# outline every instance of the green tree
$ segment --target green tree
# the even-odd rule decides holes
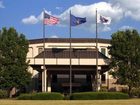
[[[111,60],[110,67],[113,69],[111,73],[117,80],[117,83],[121,84],[126,85],[129,87],[129,94],[133,87],[140,87],[140,38],[139,33],[135,30],[127,30],[123,31],[119,31],[113,34],[112,33],[111,46],[109,48],[110,51],[109,52],[111,56]]]
[[[8,28],[10,29],[3,28],[0,32],[0,88],[8,90],[9,93],[13,87],[20,89],[25,86],[29,84],[31,79],[31,75],[27,70],[28,66],[28,62],[26,61],[26,57],[28,50],[28,41],[23,34],[18,34],[14,28]]]

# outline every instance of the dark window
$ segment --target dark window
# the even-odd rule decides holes
[[[105,48],[101,48],[101,53],[105,55],[106,55],[106,49]]]
[[[42,46],[41,48],[40,46],[38,49],[38,54],[40,54],[43,50]]]

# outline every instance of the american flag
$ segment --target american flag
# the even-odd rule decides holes
[[[54,25],[59,23],[59,18],[52,16],[44,12],[44,18],[43,23],[46,25]]]

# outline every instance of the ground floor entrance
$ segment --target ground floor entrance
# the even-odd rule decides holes
[[[55,92],[60,92],[66,94],[70,92],[70,84],[72,87],[72,92],[81,92],[90,91],[94,91],[95,89],[96,67],[94,66],[73,66],[72,69],[72,74],[71,78],[70,75],[69,66],[46,66],[47,69],[46,74],[46,91]],[[42,91],[44,80],[44,75],[41,69],[40,68],[38,75],[39,75],[38,78],[37,83],[38,81],[37,91]],[[101,74],[107,70],[107,67],[103,66],[105,67],[101,66],[102,70],[100,71],[100,75]],[[71,85],[70,83],[70,77],[72,81]]]
[[[72,92],[79,92],[88,91],[92,91],[92,83],[90,75],[74,74],[72,76],[72,84],[71,82],[72,88]],[[68,74],[60,74],[56,75],[52,75],[52,79],[51,84],[52,92],[56,92],[69,93],[70,89],[70,78]]]

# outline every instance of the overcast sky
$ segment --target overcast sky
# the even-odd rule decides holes
[[[42,12],[44,8],[49,14],[50,14],[59,18],[60,19],[60,23],[54,26],[47,26],[46,24],[46,38],[58,38],[56,37],[63,38],[68,38],[69,36],[69,11],[71,10],[72,14],[79,17],[86,17],[87,21],[87,22],[78,26],[74,27],[72,27],[72,37],[75,38],[95,38],[95,20],[96,22],[95,15],[96,8],[98,12],[98,13],[104,16],[111,17],[112,20],[110,25],[98,24],[98,28],[99,38],[111,38],[111,34],[117,31],[117,30],[132,29],[137,29],[140,33],[140,0],[0,0],[0,29],[3,27],[13,27],[19,32],[25,34],[28,39],[31,39],[42,38]]]

